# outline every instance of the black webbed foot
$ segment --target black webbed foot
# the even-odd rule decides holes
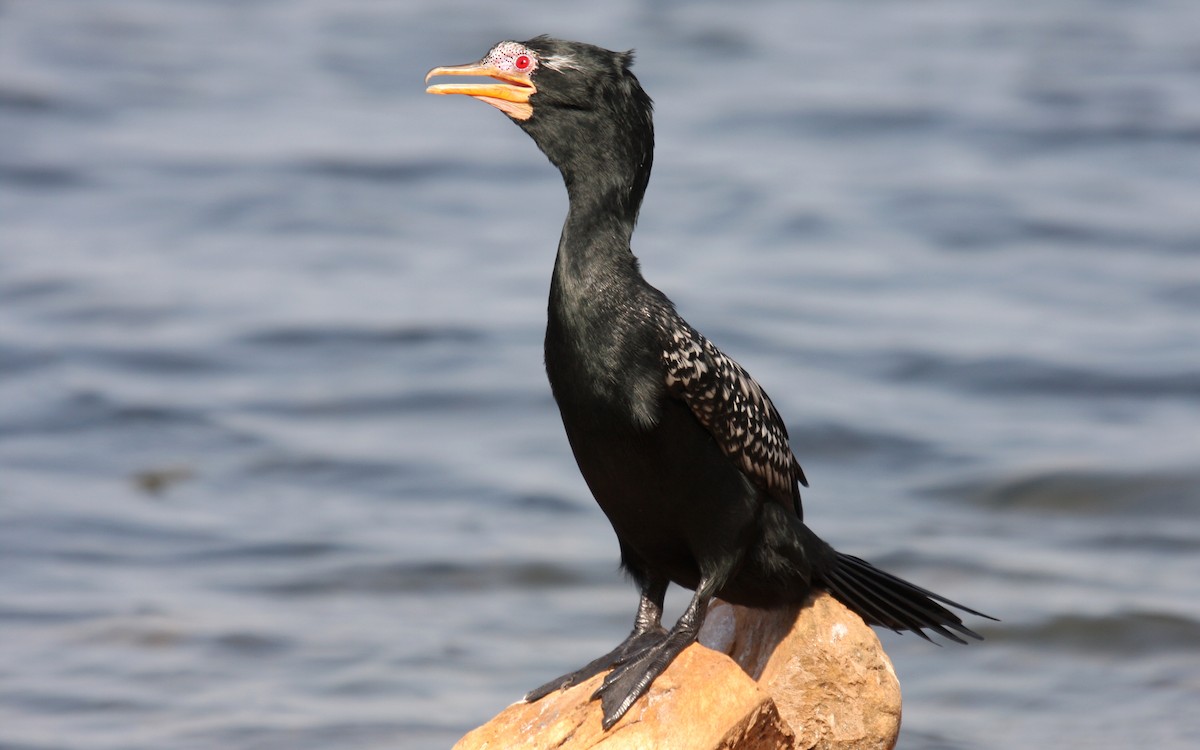
[[[619,663],[605,678],[602,684],[592,695],[592,699],[600,698],[603,711],[602,725],[605,730],[610,729],[649,688],[653,682],[687,646],[695,640],[693,635],[676,633],[664,637]]]
[[[525,702],[535,702],[551,693],[585,681],[595,675],[627,661],[660,642],[667,636],[661,625],[662,606],[668,583],[667,579],[651,576],[642,581],[640,602],[632,630],[625,640],[610,652],[590,662],[578,670],[561,676],[527,693],[525,697]],[[623,559],[628,565],[629,559],[627,553],[623,548]]]
[[[653,682],[685,648],[695,641],[705,618],[711,597],[725,576],[708,576],[703,577],[688,607],[670,631],[648,647],[636,653],[631,653],[608,674],[591,698],[600,698],[603,712],[602,725],[606,731],[617,723],[637,700],[646,694]]]
[[[577,670],[554,679],[528,692],[523,699],[527,702],[535,702],[551,693],[583,682],[597,674],[637,657],[643,652],[661,642],[666,637],[666,631],[659,626],[643,633],[632,632],[624,641],[611,651]]]

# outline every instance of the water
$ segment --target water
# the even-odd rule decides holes
[[[658,159],[636,244],[647,274],[695,324],[752,371],[781,407],[810,480],[805,515],[835,545],[1001,617],[978,646],[934,648],[912,637],[883,636],[905,689],[903,748],[1194,747],[1200,739],[1200,323],[1200,6],[1184,2],[681,3],[383,3],[357,0],[198,2],[6,0],[0,6],[0,740],[2,748],[443,748],[531,687],[611,647],[627,630],[636,595],[617,573],[614,539],[574,469],[539,362],[546,290],[565,200],[558,176],[521,132],[478,101],[425,97],[420,77],[430,66],[474,60],[496,40],[546,32],[639,51],[637,72],[657,102]]]

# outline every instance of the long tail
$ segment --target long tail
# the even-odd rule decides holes
[[[886,627],[896,632],[911,631],[932,642],[925,629],[961,644],[967,644],[962,635],[982,641],[981,636],[963,624],[959,617],[938,602],[968,613],[992,620],[996,619],[934,593],[877,568],[862,559],[836,552],[836,561],[830,570],[824,573],[820,582],[837,600],[861,616],[868,624]]]

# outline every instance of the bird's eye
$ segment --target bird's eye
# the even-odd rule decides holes
[[[527,55],[522,54],[516,57],[515,62],[515,67],[519,70],[525,70],[529,68],[531,64],[531,58]]]

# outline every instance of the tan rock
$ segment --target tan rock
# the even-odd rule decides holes
[[[700,635],[700,642],[686,649],[610,732],[602,732],[600,702],[589,700],[603,676],[532,703],[516,703],[461,739],[454,750],[530,750],[602,748],[606,750],[782,750],[786,748],[833,750],[891,750],[900,726],[900,691],[892,666],[873,631],[828,594],[820,594],[801,606],[762,611],[714,601]]]
[[[895,744],[901,722],[901,693],[895,672],[875,633],[857,616],[823,591],[803,606],[769,610],[750,609],[721,602],[713,603],[700,636],[700,643],[730,655],[774,700],[781,715],[798,737],[795,747],[804,750],[811,748],[849,750],[890,750]]]
[[[508,707],[488,723],[464,736],[455,746],[455,750],[547,750],[553,748],[620,750],[781,750],[792,747],[793,736],[780,717],[772,701],[738,666],[725,656],[695,644],[684,651],[654,683],[651,689],[607,734],[602,730],[600,702],[588,700],[602,680],[603,674],[565,691],[554,693],[533,704],[517,703]]]

